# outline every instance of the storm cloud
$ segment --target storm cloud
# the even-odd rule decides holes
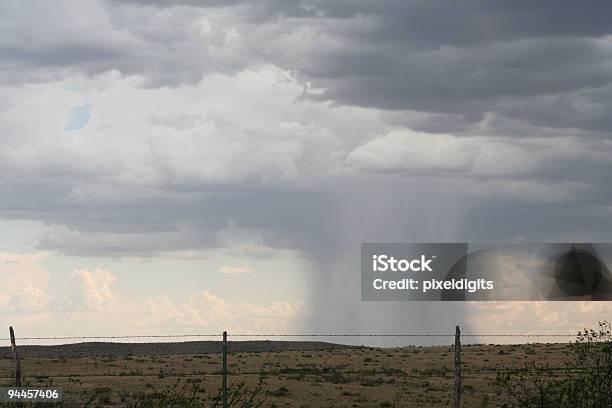
[[[610,193],[605,181],[610,171],[609,114],[612,46],[605,1],[587,7],[571,2],[512,3],[416,1],[410,2],[275,2],[224,1],[202,2],[77,1],[33,6],[4,2],[0,27],[2,148],[2,212],[7,218],[36,219],[55,226],[54,232],[39,241],[42,248],[63,248],[66,252],[95,251],[80,234],[98,234],[93,242],[113,241],[117,247],[98,244],[101,254],[157,251],[216,246],[215,235],[231,222],[265,231],[266,241],[273,246],[307,249],[341,240],[322,219],[333,219],[347,203],[341,198],[348,193],[360,195],[353,186],[377,181],[377,173],[393,191],[409,181],[426,189],[459,181],[465,187],[448,193],[479,206],[503,207],[522,196],[526,204],[582,206],[605,209]],[[66,131],[66,114],[79,103],[87,103],[93,117],[83,130]],[[131,113],[120,121],[112,108],[122,99]],[[38,104],[30,92],[58,101],[54,108]],[[111,234],[136,234],[129,244]],[[197,225],[199,234],[184,225]]]
[[[363,241],[603,241],[612,239],[611,219],[612,33],[610,2],[542,1],[277,1],[72,1],[1,2],[0,7],[0,219],[34,221],[42,226],[33,246],[71,256],[114,257],[150,257],[236,246],[253,258],[284,249],[296,250],[311,262],[316,306],[339,314],[318,314],[317,328],[335,324],[339,315],[354,308],[355,296],[345,302],[335,291],[355,270],[353,253]],[[370,309],[360,305],[362,319],[344,319],[348,326],[368,325],[381,310],[393,311],[396,305]]]

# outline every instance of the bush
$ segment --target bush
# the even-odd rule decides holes
[[[505,406],[528,408],[532,407],[545,408],[612,408],[612,330],[610,322],[600,322],[598,329],[586,329],[578,333],[576,342],[570,344],[571,362],[562,370],[535,364],[527,365],[523,369],[498,375],[497,382],[505,388],[511,399]]]
[[[220,408],[224,405],[221,391],[209,400],[199,395],[199,389],[197,385],[193,384],[182,384],[178,381],[174,386],[169,389],[145,394],[136,395],[126,406],[130,408]],[[254,388],[250,389],[243,383],[228,387],[228,406],[234,408],[261,408],[266,400],[262,396],[264,389],[262,380]]]

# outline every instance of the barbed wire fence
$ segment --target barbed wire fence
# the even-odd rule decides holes
[[[328,338],[332,337],[345,338],[373,337],[380,338],[392,337],[401,338],[437,337],[448,338],[454,338],[457,334],[441,333],[263,333],[265,334],[257,333],[227,333],[232,337],[243,338],[247,337],[252,338]],[[197,338],[221,338],[223,333],[197,333],[195,334],[174,334],[152,335],[119,335],[97,336],[47,336],[25,337],[16,337],[16,340],[24,341],[43,340],[105,340],[128,339],[157,339],[161,338],[172,339]],[[505,338],[503,337],[524,338],[575,338],[577,334],[543,333],[462,333],[461,337],[481,338],[494,337]],[[0,341],[9,341],[11,338],[0,338]]]
[[[22,377],[21,364],[21,356],[17,347],[18,342],[33,342],[50,341],[57,342],[90,341],[113,342],[119,340],[166,340],[163,344],[180,343],[180,340],[207,339],[220,339],[221,369],[215,372],[177,373],[176,377],[222,377],[223,406],[227,407],[228,376],[248,376],[261,375],[263,371],[230,371],[227,366],[228,356],[228,339],[281,339],[348,339],[375,338],[418,339],[423,338],[454,339],[453,356],[453,369],[412,370],[412,374],[419,375],[425,372],[430,376],[442,376],[446,378],[449,374],[454,377],[453,394],[453,407],[461,407],[462,383],[462,374],[496,374],[516,371],[516,369],[501,368],[497,367],[493,368],[472,370],[462,367],[461,356],[462,349],[461,340],[466,339],[514,338],[519,339],[550,339],[570,341],[578,336],[575,334],[553,333],[463,333],[457,325],[455,333],[333,333],[231,333],[226,332],[220,333],[149,334],[135,335],[81,336],[30,336],[18,337],[14,335],[14,329],[10,327],[10,337],[0,338],[0,342],[9,342],[14,361],[14,368],[10,377],[0,375],[4,379],[12,379],[15,386],[21,386]],[[124,373],[92,373],[79,375],[79,377],[124,377]],[[293,371],[280,369],[275,371],[267,371],[265,374],[290,375]],[[155,373],[145,373],[136,371],[129,374],[138,377],[152,377],[159,375]],[[364,372],[360,370],[345,370],[344,375],[358,375]],[[549,372],[567,372],[567,367],[562,368],[548,367]],[[56,378],[72,378],[75,374],[61,374],[52,376]],[[373,375],[387,373],[384,371],[367,370],[368,374]],[[347,348],[371,347],[346,345]],[[23,347],[35,346],[33,343]],[[61,345],[66,343],[54,344]]]

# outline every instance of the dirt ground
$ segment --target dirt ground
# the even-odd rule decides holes
[[[267,407],[451,407],[454,376],[453,371],[453,349],[449,346],[381,348],[361,348],[318,351],[244,352],[229,353],[228,359],[230,384],[244,383],[253,388],[261,379],[264,389],[261,395],[266,398]],[[177,383],[196,387],[204,398],[210,398],[218,392],[221,384],[221,354],[211,354],[108,357],[48,358],[28,358],[21,363],[26,382],[32,385],[54,384],[64,390],[65,399],[79,406],[87,398],[93,397],[106,406],[121,406],[139,393],[167,390]],[[506,399],[504,390],[495,383],[497,371],[510,368],[519,368],[530,362],[546,363],[553,366],[565,364],[567,346],[563,344],[532,344],[528,345],[466,345],[462,347],[463,407],[499,407]],[[9,385],[13,361],[4,357],[0,362],[1,385]]]

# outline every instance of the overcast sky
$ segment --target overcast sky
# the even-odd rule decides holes
[[[280,1],[12,1],[0,2],[0,321],[17,326],[20,335],[129,334],[178,332],[399,331],[449,332],[457,322],[476,332],[572,331],[607,317],[612,310],[607,304],[506,304],[360,303],[359,244],[370,241],[429,242],[612,241],[612,26],[610,1],[478,1],[328,0]]]

